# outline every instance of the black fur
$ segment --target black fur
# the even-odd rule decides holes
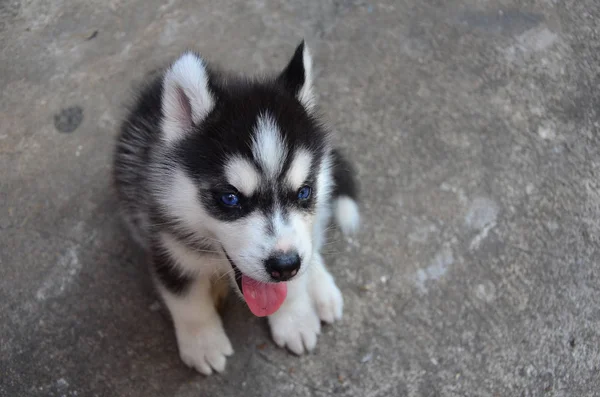
[[[306,78],[303,63],[304,40],[302,41],[296,49],[292,58],[284,70],[279,77],[278,80],[288,91],[294,95],[297,95],[304,83]]]
[[[186,292],[193,281],[192,277],[184,274],[176,268],[169,254],[156,243],[152,244],[152,267],[156,276],[163,286],[172,293],[177,295],[186,293]]]
[[[333,162],[333,177],[335,186],[333,191],[334,197],[347,196],[358,202],[358,186],[356,182],[355,173],[354,169],[338,149],[334,149],[332,152]]]

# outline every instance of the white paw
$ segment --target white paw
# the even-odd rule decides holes
[[[323,322],[331,324],[331,323],[342,318],[343,308],[343,297],[332,276],[327,272],[322,272],[310,285],[309,292],[313,301],[319,317]]]
[[[194,368],[199,372],[205,375],[210,375],[213,371],[220,372],[224,371],[226,364],[226,357],[233,354],[233,349],[229,340],[223,329],[220,320],[197,328],[192,332],[189,330],[178,330],[177,335],[180,356],[183,362],[188,366]]]
[[[292,352],[298,355],[312,351],[316,345],[318,336],[320,332],[320,320],[311,303],[308,296],[304,296],[289,305],[286,305],[269,317],[269,322],[273,338],[276,344],[281,347],[286,347]]]

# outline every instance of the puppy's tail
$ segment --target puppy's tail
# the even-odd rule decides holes
[[[353,234],[357,231],[360,221],[360,216],[358,204],[358,187],[355,178],[354,171],[351,165],[338,150],[334,149],[332,152],[333,165],[332,166],[334,183],[333,198],[334,198],[333,211],[335,219],[340,228],[345,235]]]

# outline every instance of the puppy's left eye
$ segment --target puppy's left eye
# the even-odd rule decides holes
[[[307,186],[304,186],[298,190],[298,192],[297,196],[299,200],[306,200],[309,198],[310,198],[312,191],[311,187]]]
[[[233,193],[228,193],[221,195],[220,199],[223,204],[229,207],[234,207],[238,205],[239,203],[239,196]]]

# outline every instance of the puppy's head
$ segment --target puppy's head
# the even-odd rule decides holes
[[[314,102],[312,83],[312,60],[308,50],[302,42],[285,68],[279,75],[269,79],[247,80],[220,76],[210,70],[197,54],[185,53],[164,74],[162,97],[162,140],[168,149],[165,153],[173,169],[163,203],[170,214],[194,233],[215,239],[225,252],[235,272],[231,272],[252,311],[259,315],[268,315],[279,307],[285,296],[285,282],[296,278],[306,270],[311,261],[317,209],[327,204],[330,197],[330,149],[327,135],[314,116]]]

